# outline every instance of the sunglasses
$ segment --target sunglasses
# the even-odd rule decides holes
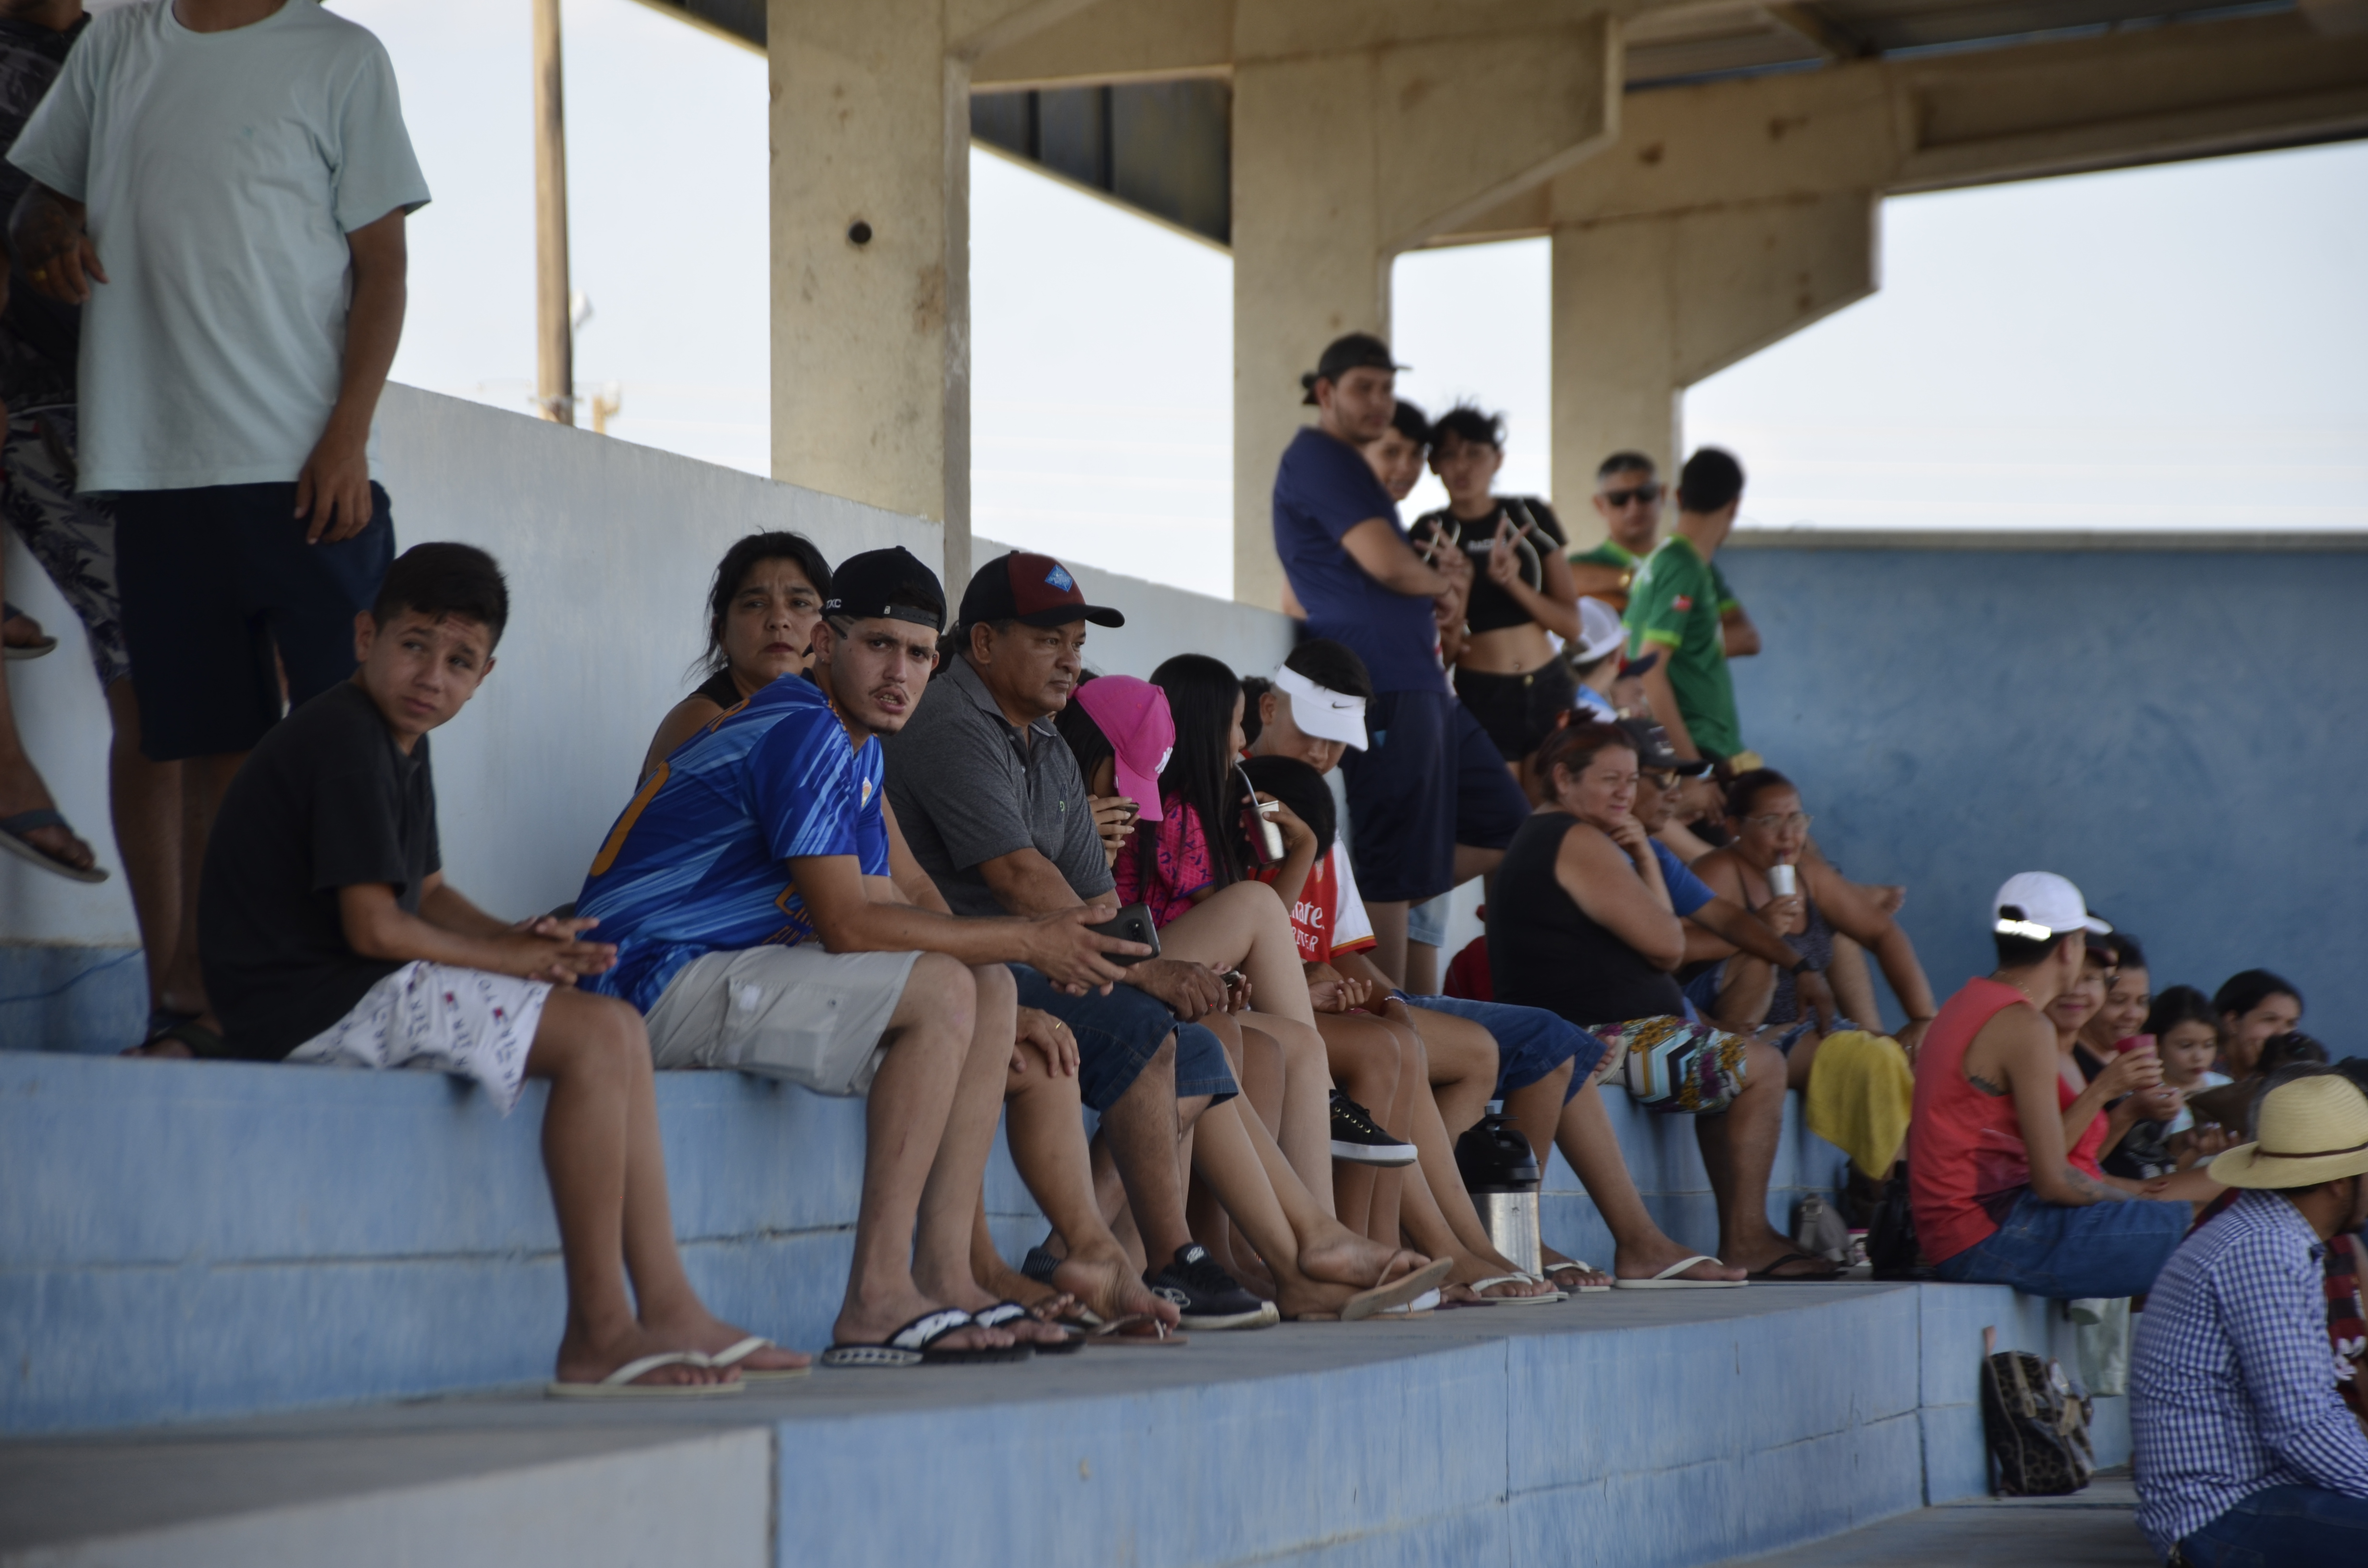
[[[1656,483],[1649,483],[1628,489],[1607,490],[1600,493],[1602,499],[1613,509],[1622,509],[1634,503],[1651,505],[1658,503],[1662,494],[1662,487]]]

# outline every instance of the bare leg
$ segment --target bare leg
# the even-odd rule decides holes
[[[1626,1167],[1599,1085],[1591,1081],[1563,1106],[1555,1142],[1589,1195],[1615,1242],[1614,1275],[1622,1278],[1649,1278],[1692,1252],[1672,1240],[1654,1222]],[[1686,1269],[1681,1278],[1703,1279],[1741,1279],[1747,1270],[1730,1264],[1704,1263]]]
[[[187,759],[179,764],[182,778],[182,858],[180,929],[163,986],[179,1007],[197,1006],[209,1028],[217,1025],[204,994],[197,920],[203,859],[221,800],[247,754],[241,753]]]
[[[1365,906],[1376,937],[1376,945],[1369,956],[1377,968],[1394,982],[1403,987],[1406,971],[1408,915],[1410,906],[1407,901],[1369,901]]]
[[[1440,994],[1440,949],[1429,943],[1408,939],[1406,950],[1405,990],[1412,995],[1431,995]]]
[[[1398,1033],[1383,1021],[1365,1013],[1323,1014],[1316,1020],[1331,1074],[1349,1097],[1381,1116],[1389,1116],[1398,1099],[1405,1046]],[[1381,1170],[1372,1165],[1341,1162],[1335,1173],[1335,1214],[1349,1230],[1395,1244],[1395,1231],[1379,1232],[1371,1223],[1373,1194]]]
[[[1833,937],[1833,958],[1825,975],[1841,1014],[1870,1031],[1884,1032],[1881,1011],[1876,999],[1863,949],[1853,939],[1837,930]]]
[[[1453,1143],[1434,1095],[1418,1092],[1413,1096],[1407,1134],[1417,1148],[1419,1179],[1408,1179],[1401,1192],[1406,1231],[1418,1247],[1437,1257],[1442,1238],[1431,1226],[1441,1226],[1458,1265],[1450,1281],[1460,1284],[1519,1270],[1511,1260],[1497,1250],[1465,1188],[1453,1155]],[[1551,1294],[1552,1287],[1541,1284],[1506,1284],[1490,1288],[1490,1296],[1517,1297]],[[1424,1028],[1444,1015],[1421,1014]],[[1420,1042],[1409,1040],[1409,1050],[1420,1051]]]
[[[1776,968],[1771,962],[1740,951],[1727,959],[1722,968],[1713,1020],[1717,1027],[1737,1034],[1748,1034],[1761,1027],[1772,1004],[1776,986]]]
[[[1748,1048],[1744,1086],[1725,1112],[1696,1118],[1697,1138],[1720,1209],[1722,1258],[1756,1272],[1796,1249],[1768,1222],[1766,1206],[1770,1175],[1780,1139],[1786,1077],[1783,1058],[1770,1047],[1754,1040]],[[1830,1267],[1808,1268],[1796,1265],[1786,1272],[1816,1278],[1831,1272]]]
[[[655,1125],[649,1052],[639,1017],[629,1006],[563,987],[549,997],[526,1063],[527,1075],[549,1080],[551,1088],[541,1131],[542,1153],[561,1240],[568,1298],[566,1327],[556,1358],[556,1377],[569,1381],[595,1381],[646,1354],[704,1349],[687,1333],[644,1326],[626,1289],[628,1258],[636,1266],[636,1278],[678,1312],[688,1290],[676,1257],[661,1169],[655,1190],[632,1170],[632,1124],[643,1107]],[[654,1385],[696,1384],[723,1381],[712,1369],[680,1364],[656,1369],[636,1381]],[[647,1233],[652,1201],[657,1210],[658,1236]]]
[[[182,764],[152,762],[140,750],[140,719],[134,685],[127,676],[110,684],[105,691],[114,726],[109,756],[110,805],[115,834],[143,945],[152,1007],[187,1013],[202,1009],[203,994],[176,995],[167,987],[168,971],[182,926],[181,820],[183,801]]]
[[[1184,1211],[1184,1195],[1178,1152],[1183,1130],[1175,1091],[1175,1038],[1171,1031],[1126,1092],[1102,1114],[1100,1128],[1123,1186],[1128,1210],[1140,1235],[1146,1258],[1162,1267],[1192,1240]]]
[[[1494,1094],[1498,1070],[1498,1054],[1495,1040],[1481,1024],[1445,1013],[1411,1011],[1411,1019],[1428,1060],[1428,1075],[1438,1111],[1451,1139],[1459,1136],[1478,1121]]]
[[[961,1089],[974,1027],[976,987],[969,969],[944,954],[920,954],[883,1035],[888,1048],[867,1096],[865,1168],[852,1267],[833,1337],[839,1344],[881,1344],[905,1323],[950,1304],[919,1290],[910,1266],[910,1249],[920,1208]],[[947,1349],[1008,1346],[1014,1340],[1007,1331],[964,1327],[939,1342]],[[964,1248],[975,1193],[966,1191],[959,1211]]]
[[[56,803],[33,763],[23,749],[16,723],[7,681],[0,678],[0,816],[54,808]],[[90,845],[66,827],[48,826],[32,830],[21,835],[29,844],[65,865],[78,870],[91,868],[97,858]]]

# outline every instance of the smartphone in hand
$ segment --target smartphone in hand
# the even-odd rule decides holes
[[[1159,943],[1156,926],[1146,903],[1136,903],[1124,907],[1110,921],[1090,925],[1087,928],[1101,936],[1147,946],[1151,952],[1142,955],[1105,954],[1110,962],[1124,967],[1159,956]]]

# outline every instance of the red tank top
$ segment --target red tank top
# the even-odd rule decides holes
[[[2109,1130],[2110,1116],[2100,1110],[2093,1118],[2078,1140],[2067,1152],[2067,1164],[2100,1180],[2104,1179],[2098,1153]],[[2059,1109],[2068,1109],[2078,1096],[2078,1093],[2066,1085],[2059,1074],[2057,1081]]]
[[[2028,999],[2010,985],[1985,978],[1972,979],[1942,1007],[1928,1029],[1916,1064],[1913,1108],[1907,1146],[1911,1201],[1918,1239],[1927,1261],[1938,1263],[1984,1241],[1998,1229],[1985,1203],[2029,1185],[2028,1157],[2011,1094],[1994,1096],[1976,1088],[1964,1076],[1962,1058],[1976,1034],[2001,1010]]]

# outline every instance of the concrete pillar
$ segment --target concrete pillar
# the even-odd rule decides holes
[[[1617,137],[1619,53],[1617,24],[1601,16],[1507,32],[1499,26],[1483,37],[1407,29],[1406,16],[1311,0],[1272,0],[1236,11],[1233,118],[1233,248],[1235,259],[1235,597],[1245,603],[1279,606],[1283,577],[1271,546],[1271,487],[1279,455],[1307,417],[1298,380],[1331,338],[1351,330],[1388,331],[1388,270],[1394,256],[1554,176]],[[1458,6],[1421,17],[1440,30],[1457,25]]]
[[[1602,458],[1621,449],[1642,449],[1672,473],[1685,456],[1680,405],[1685,388],[1875,290],[1879,237],[1875,194],[1861,190],[1562,223],[1552,232],[1553,490],[1559,512],[1582,545],[1600,537],[1600,520],[1584,502]]]
[[[1086,0],[771,0],[768,14],[770,101],[772,467],[775,477],[944,524],[944,577],[956,597],[970,573],[968,192],[970,62],[1079,9]]]

